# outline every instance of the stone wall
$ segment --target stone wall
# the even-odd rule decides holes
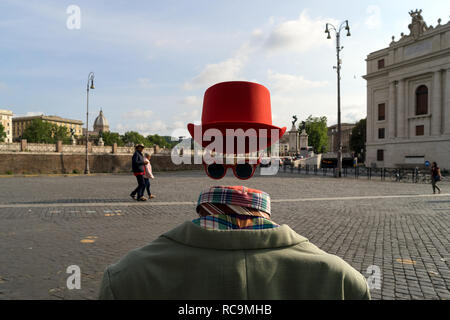
[[[85,155],[81,154],[47,153],[13,152],[2,152],[0,155],[0,174],[42,174],[79,173],[83,173],[85,168]],[[129,173],[131,170],[131,154],[90,154],[89,157],[91,173]],[[163,171],[194,170],[202,169],[202,165],[176,165],[172,163],[170,156],[157,154],[152,156],[151,162],[154,172]]]
[[[54,152],[75,153],[85,153],[85,145],[63,145],[61,141],[59,141],[55,144],[32,143],[28,143],[26,139],[19,142],[9,143],[0,143],[0,153],[7,152],[22,152],[45,153]],[[114,146],[96,146],[89,142],[89,153],[102,154],[130,154],[134,153],[134,146],[129,146],[119,147],[115,144]],[[162,149],[157,145],[145,149],[145,152],[150,154],[159,153],[167,154],[171,152],[167,149]],[[58,144],[60,149],[58,151]]]

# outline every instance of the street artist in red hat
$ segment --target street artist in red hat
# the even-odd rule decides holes
[[[100,292],[100,299],[215,299],[219,300],[240,299],[371,299],[366,280],[360,273],[339,257],[324,252],[286,225],[280,225],[272,220],[270,196],[265,192],[240,186],[216,186],[207,189],[199,195],[196,210],[199,218],[184,223],[162,235],[158,239],[143,247],[132,251],[105,271]],[[204,161],[205,173],[213,179],[221,179],[230,168],[236,177],[243,180],[251,178],[258,163],[251,163],[250,159],[236,160],[237,156],[263,150],[271,146],[281,138],[286,129],[273,126],[271,116],[270,93],[264,86],[249,82],[224,82],[212,86],[205,92],[201,126],[188,125],[188,129],[195,141],[207,149],[213,143],[215,154]],[[224,162],[221,155],[236,156],[234,161]],[[246,138],[241,146],[236,144],[243,131]]]

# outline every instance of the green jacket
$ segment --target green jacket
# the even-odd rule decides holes
[[[130,252],[117,263],[108,267],[104,274],[99,295],[99,299],[215,299],[219,300],[236,299],[371,299],[365,278],[357,271],[339,257],[324,252],[286,225],[271,229],[259,230],[206,230],[188,221],[159,237],[148,245]]]

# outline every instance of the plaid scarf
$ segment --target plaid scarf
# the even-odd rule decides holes
[[[213,187],[201,193],[199,197],[197,208],[200,218],[191,221],[197,225],[206,229],[219,230],[242,229],[266,229],[280,226],[270,219],[270,196],[266,193],[259,190],[239,186],[229,187]]]

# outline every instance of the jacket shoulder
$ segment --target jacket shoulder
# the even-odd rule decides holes
[[[186,254],[189,248],[164,237],[159,237],[147,245],[130,251],[116,263],[107,267],[104,274],[100,291],[100,299],[156,299],[164,297],[164,293],[168,284],[163,280],[168,274],[168,269],[180,268],[180,254]]]
[[[323,279],[328,279],[329,283],[334,283],[336,287],[340,287],[343,295],[339,298],[352,300],[357,299],[370,299],[370,295],[367,282],[364,276],[343,259],[333,254],[328,253],[320,249],[309,241],[304,243],[301,243],[292,248],[295,250],[299,250],[310,255],[314,265]]]

